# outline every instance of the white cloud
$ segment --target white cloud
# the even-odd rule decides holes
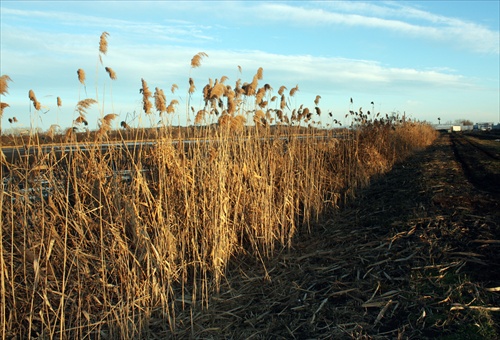
[[[406,36],[420,37],[433,40],[446,42],[463,49],[469,49],[481,53],[500,54],[500,33],[478,24],[454,18],[437,15],[407,6],[397,5],[391,7],[358,2],[320,2],[313,5],[318,6],[313,8],[309,5],[299,6],[277,3],[267,3],[259,5],[255,13],[267,21],[275,21],[292,22],[300,26],[323,25],[332,25],[355,26],[390,30]]]

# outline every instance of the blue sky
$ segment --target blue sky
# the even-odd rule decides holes
[[[17,127],[37,126],[46,130],[52,123],[68,128],[76,117],[75,106],[79,99],[98,97],[99,105],[92,108],[87,115],[90,129],[94,129],[101,114],[118,113],[116,124],[125,119],[133,125],[156,123],[158,116],[146,117],[142,114],[141,77],[154,92],[155,86],[164,89],[168,101],[175,99],[179,102],[172,124],[186,123],[188,78],[192,77],[197,87],[190,104],[197,110],[202,108],[201,91],[208,80],[228,76],[227,84],[234,87],[235,81],[250,82],[259,67],[264,69],[264,77],[258,85],[269,83],[276,93],[281,84],[290,89],[298,84],[299,90],[291,102],[292,108],[303,105],[313,109],[316,95],[321,95],[321,123],[326,126],[330,121],[327,111],[345,123],[344,115],[351,109],[374,110],[381,113],[404,112],[411,118],[435,123],[462,119],[498,122],[500,109],[500,65],[499,1],[280,1],[276,2],[260,1],[151,1],[4,1],[0,3],[1,50],[0,73],[10,76],[9,93],[0,99],[9,104],[2,117],[2,128],[10,128],[8,118],[17,117]],[[103,65],[98,63],[99,36],[108,31],[108,52],[103,58]],[[190,60],[198,52],[208,53],[200,68],[191,69]],[[36,113],[28,98],[30,88],[44,107]],[[87,74],[86,89],[79,85],[76,72],[81,67]],[[111,81],[103,69],[109,65],[117,74],[118,80]],[[58,95],[64,104],[59,109],[55,103]],[[178,89],[173,95],[170,91],[172,84],[178,84]]]

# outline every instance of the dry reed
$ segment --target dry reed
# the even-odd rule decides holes
[[[99,52],[102,54],[106,55],[108,50],[108,43],[107,38],[109,35],[109,33],[107,32],[103,32],[100,37],[99,46]]]
[[[85,85],[86,75],[84,70],[80,68],[80,69],[77,70],[77,74],[79,82],[83,85]]]
[[[214,112],[220,112],[217,129],[186,127],[187,133],[206,142],[182,144],[182,134],[177,141],[169,133],[161,134],[153,146],[147,146],[137,136],[135,148],[103,147],[101,143],[87,143],[85,151],[78,149],[62,157],[54,151],[19,160],[10,176],[11,180],[2,201],[1,249],[3,337],[76,338],[146,338],[152,335],[152,321],[161,320],[163,331],[175,335],[178,327],[189,324],[175,318],[187,310],[195,314],[200,305],[205,307],[224,279],[231,259],[240,256],[252,256],[263,263],[277,251],[292,247],[295,235],[308,230],[327,205],[337,206],[342,197],[353,195],[356,188],[367,184],[372,175],[388,170],[392,164],[415,149],[427,145],[434,136],[425,125],[414,123],[376,122],[364,116],[354,130],[342,130],[342,138],[321,138],[324,131],[294,126],[256,129],[245,126],[246,120],[252,113],[255,125],[267,128],[275,116],[282,122],[290,122],[286,113],[292,113],[292,119],[312,118],[308,108],[289,109],[282,85],[279,90],[281,110],[255,109],[254,102],[267,107],[266,96],[271,89],[268,84],[258,89],[258,81],[262,79],[263,69],[259,68],[250,83],[242,84],[238,78],[234,90],[224,84],[227,76],[205,86],[203,92],[206,107],[197,111],[194,124],[206,123]],[[155,88],[155,107],[160,112],[174,113],[178,102],[174,98],[165,109],[166,98],[162,90]],[[87,110],[98,101],[90,98],[77,102],[75,124],[87,124],[85,117]],[[118,115],[108,114],[102,118],[95,140],[111,137],[111,123]],[[144,113],[152,113],[151,93],[145,80],[141,78]],[[68,128],[61,140],[75,142],[80,135],[77,129]],[[199,67],[206,54],[201,52],[191,59],[191,68]],[[52,190],[45,197],[40,178],[50,184]],[[126,122],[122,121],[120,127],[132,130]],[[46,171],[33,172],[33,164]],[[297,85],[290,92],[290,98],[299,90]],[[101,50],[102,55],[107,52],[107,42]],[[257,96],[247,102],[245,96]],[[23,188],[33,188],[33,195]],[[104,31],[101,41],[108,36]]]
[[[4,95],[8,93],[8,82],[10,82],[13,80],[7,75],[3,75],[1,76],[0,77],[0,95]]]
[[[0,102],[0,118],[2,117],[4,109],[10,106],[9,105],[9,104],[2,102]]]
[[[110,78],[110,79],[114,80],[118,79],[117,78],[115,71],[109,67],[105,67],[105,70],[108,74]]]
[[[150,101],[149,98],[153,97],[152,96],[152,95],[151,91],[150,91],[146,81],[143,79],[141,79],[142,85],[141,92],[143,95],[143,109],[146,114],[150,114],[153,106]]]
[[[208,55],[204,52],[198,52],[191,60],[191,66],[192,68],[196,68],[201,66],[201,62],[204,57],[208,57]]]
[[[165,112],[167,112],[166,99],[166,95],[165,95],[163,90],[156,87],[155,90],[154,94],[155,106],[156,110],[161,114]]]
[[[97,104],[97,100],[96,100],[92,98],[88,98],[79,101],[76,106],[76,111],[81,117],[85,117],[85,116],[87,113],[87,111],[92,105]]]

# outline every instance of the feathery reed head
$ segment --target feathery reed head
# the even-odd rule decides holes
[[[190,86],[188,92],[190,94],[194,93],[196,89],[194,82],[195,81],[191,78],[189,78],[189,84]]]
[[[160,114],[167,111],[166,102],[166,97],[163,90],[156,87],[155,90],[154,97],[155,101],[155,105],[156,109]]]
[[[176,92],[174,91],[178,89],[178,85],[176,84],[172,84],[171,89],[171,93],[173,94]]]
[[[80,115],[80,116],[76,118],[74,122],[77,124],[84,124],[86,127],[88,124],[88,123],[84,116]]]
[[[2,102],[0,102],[0,118],[2,117],[4,109],[10,106],[9,105],[9,104]]]
[[[38,110],[37,111],[41,109],[41,103],[37,101],[36,96],[33,90],[30,89],[29,92],[29,98],[33,103],[33,107],[34,105],[35,110]]]
[[[81,100],[77,103],[76,110],[79,114],[80,116],[85,117],[87,110],[92,105],[97,103],[96,99],[88,98],[87,99]]]
[[[4,75],[0,76],[0,95],[4,95],[4,94],[8,93],[8,81],[12,81],[10,77],[7,75]]]
[[[141,93],[143,94],[143,109],[146,114],[150,114],[153,106],[150,101],[149,98],[152,97],[152,94],[145,80],[143,79],[141,79],[142,85]]]
[[[85,71],[82,69],[78,69],[77,71],[78,79],[81,84],[85,85],[85,77],[86,79]]]
[[[106,72],[109,74],[110,79],[115,80],[117,79],[116,72],[115,74],[114,70],[109,67],[105,67]]]
[[[191,66],[192,68],[196,68],[201,66],[201,61],[203,58],[204,57],[208,57],[208,55],[204,52],[200,52],[194,56],[193,57],[191,60]]]
[[[100,37],[99,48],[99,52],[105,55],[106,55],[108,49],[108,45],[107,38],[109,35],[109,33],[107,32],[103,32]]]
[[[194,122],[196,125],[201,124],[202,124],[205,117],[205,110],[199,110],[196,115],[195,117],[195,121]]]
[[[111,125],[112,120],[119,116],[118,115],[114,113],[110,113],[110,114],[105,115],[102,120],[103,124]]]
[[[60,97],[57,97],[57,106],[60,107],[62,106],[62,101]]]
[[[297,84],[295,87],[290,90],[290,97],[293,97],[296,92],[299,91],[299,88]]]
[[[175,105],[178,105],[178,101],[174,99],[172,99],[166,110],[168,114],[176,112],[175,111]]]
[[[263,78],[263,68],[261,67],[259,67],[258,71],[257,69],[257,73],[256,75],[258,80],[262,80]]]

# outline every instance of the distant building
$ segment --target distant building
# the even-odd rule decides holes
[[[482,122],[484,123],[476,123],[474,126],[474,130],[484,130],[482,131],[490,130],[494,128],[494,123],[486,122]]]

